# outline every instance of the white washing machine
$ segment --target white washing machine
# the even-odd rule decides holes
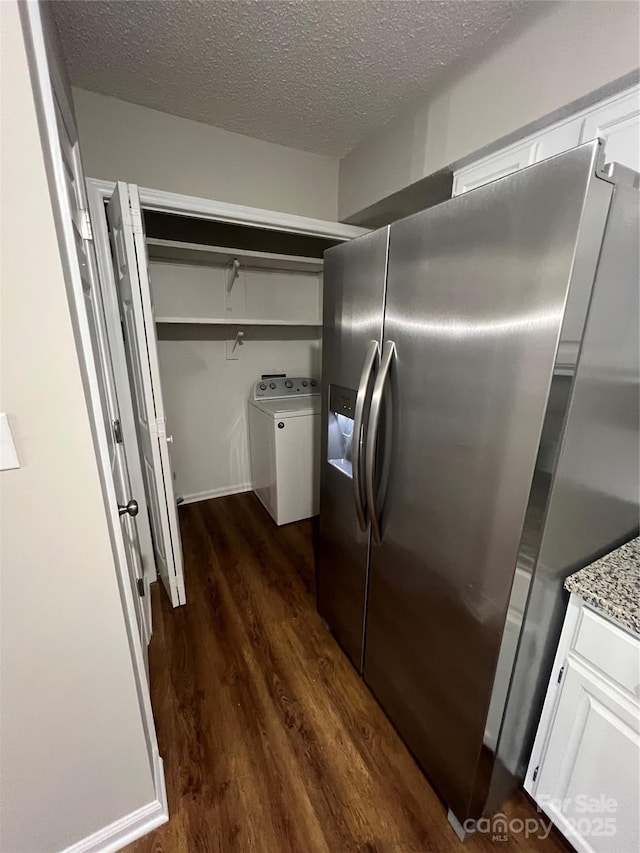
[[[317,515],[319,511],[320,469],[320,418],[321,404],[320,387],[317,380],[309,377],[266,377],[255,383],[249,403],[249,426],[253,490],[277,524],[280,525]]]

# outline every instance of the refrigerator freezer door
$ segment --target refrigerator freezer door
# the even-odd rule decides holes
[[[389,229],[385,228],[326,251],[323,280],[324,301],[323,359],[322,378],[323,387],[320,516],[316,566],[317,603],[319,611],[355,666],[362,670],[363,633],[368,565],[369,529],[361,530],[358,520],[351,463],[353,451],[352,433],[357,406],[357,393],[366,363],[371,362],[372,342],[382,342],[388,237]],[[366,428],[367,399],[363,407],[363,432]],[[371,385],[375,377],[375,365],[371,364]],[[359,463],[361,473],[365,462],[361,452]]]
[[[385,442],[391,470],[381,522],[381,545],[372,544],[364,677],[442,797],[461,822],[468,816],[488,750],[482,748],[486,719],[574,261],[574,255],[587,195],[593,178],[596,144],[582,147],[391,225],[384,339],[395,342],[396,351],[389,377],[393,427]]]

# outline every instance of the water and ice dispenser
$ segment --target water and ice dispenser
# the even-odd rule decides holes
[[[354,426],[354,418],[356,395],[356,391],[337,386],[331,385],[329,391],[328,440],[328,462],[350,478],[352,477],[352,441]]]

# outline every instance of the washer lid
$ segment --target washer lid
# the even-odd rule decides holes
[[[295,397],[256,401],[252,402],[252,405],[275,418],[282,418],[299,416],[320,414],[321,408],[321,394],[318,394]]]

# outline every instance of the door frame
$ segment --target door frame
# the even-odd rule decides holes
[[[145,654],[139,632],[126,552],[111,467],[94,351],[84,301],[81,273],[76,251],[71,209],[66,200],[65,170],[59,143],[55,101],[56,95],[66,118],[73,117],[73,107],[69,101],[68,88],[57,62],[50,58],[46,30],[52,23],[43,19],[48,13],[37,0],[19,4],[20,15],[35,101],[40,134],[70,312],[70,316],[89,419],[100,485],[117,579],[143,730],[155,791],[155,801],[146,806],[140,822],[123,828],[127,842],[132,841],[168,820],[168,808],[162,759],[159,752],[147,678]],[[92,262],[91,275],[98,279],[96,265]]]
[[[120,410],[125,452],[130,465],[133,491],[140,496],[141,515],[147,518],[147,504],[134,417],[129,377],[121,330],[120,313],[113,271],[106,206],[116,187],[116,182],[86,177],[89,208],[100,279],[100,291],[102,295],[108,342],[113,354],[112,361]],[[371,229],[335,222],[305,217],[146,188],[137,187],[142,210],[180,215],[282,232],[333,239],[345,242],[368,233]],[[153,560],[153,547],[149,537],[148,552]],[[141,539],[141,550],[145,546]]]
[[[337,240],[345,242],[359,236],[369,233],[371,229],[327,220],[316,219],[264,209],[223,202],[137,186],[142,208],[146,211],[160,212],[212,220],[232,224]],[[102,208],[115,189],[116,181],[111,181],[87,177],[86,182],[90,197],[100,201]],[[107,227],[106,215],[100,216],[100,208],[96,208],[97,219],[92,223],[95,227],[93,233],[102,232],[101,240]]]

